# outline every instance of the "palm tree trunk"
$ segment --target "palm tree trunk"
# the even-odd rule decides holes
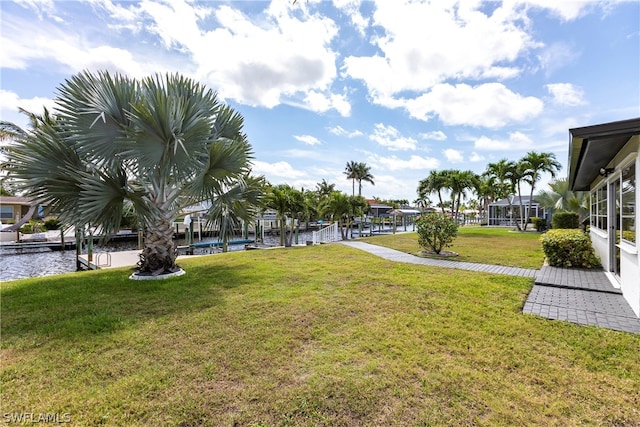
[[[164,217],[158,219],[155,223],[147,224],[147,231],[145,237],[145,247],[140,255],[140,259],[138,263],[138,273],[157,275],[164,273],[171,273],[179,270],[176,264],[177,250],[173,240],[174,232],[171,219]]]

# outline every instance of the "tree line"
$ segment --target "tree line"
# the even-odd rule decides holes
[[[518,230],[525,231],[529,222],[534,192],[539,181],[544,173],[549,173],[554,179],[561,166],[553,153],[531,151],[518,161],[503,159],[497,162],[488,164],[486,170],[481,174],[477,174],[471,171],[450,170],[432,170],[428,176],[420,181],[417,189],[418,197],[416,203],[423,206],[430,204],[429,195],[438,195],[438,204],[444,215],[446,204],[451,207],[452,215],[457,219],[463,201],[467,196],[468,192],[476,194],[483,210],[487,213],[489,204],[497,200],[507,199],[510,210],[513,210],[513,199],[510,195],[517,195],[517,205],[519,209],[520,217],[516,224]],[[523,183],[530,186],[530,191],[526,213],[524,208],[525,204],[522,191]],[[448,203],[442,198],[448,193],[450,199]]]

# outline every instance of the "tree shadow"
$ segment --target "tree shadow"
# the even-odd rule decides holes
[[[135,281],[128,278],[133,269],[120,269],[84,272],[55,276],[27,279],[2,291],[2,309],[0,315],[4,348],[28,336],[32,343],[61,339],[85,339],[127,328],[145,320],[198,311],[225,304],[224,290],[251,283],[251,279],[255,274],[250,265],[223,265],[212,263],[205,265],[187,266],[185,275],[164,280]]]

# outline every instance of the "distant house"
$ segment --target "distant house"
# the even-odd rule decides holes
[[[521,200],[519,196],[508,196],[510,197],[488,204],[488,226],[515,226],[517,221],[519,222],[527,218],[527,214],[529,211],[529,206],[530,196],[522,196]],[[531,204],[531,213],[529,216],[530,219],[536,217],[548,219],[549,213],[538,203],[534,197]],[[521,201],[522,198],[523,215],[520,215],[520,210]]]
[[[19,222],[24,217],[28,215],[33,216],[29,212],[32,205],[32,202],[30,198],[23,197],[3,196],[0,199],[0,220],[3,224]],[[35,209],[31,212],[34,213]]]
[[[640,117],[629,120],[613,122],[570,129],[569,164],[569,188],[574,191],[589,191],[591,204],[590,215],[590,237],[594,248],[601,260],[603,267],[610,275],[615,284],[619,284],[625,298],[635,312],[640,318],[640,253],[637,242],[640,235],[638,228],[638,213],[640,209],[640,199],[637,195],[637,172],[640,167]]]
[[[394,207],[378,203],[375,199],[368,199],[367,202],[369,204],[370,210],[368,216],[377,217],[386,217],[390,216],[390,212]]]

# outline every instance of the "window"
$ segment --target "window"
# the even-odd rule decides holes
[[[635,163],[633,163],[622,170],[621,180],[620,197],[621,202],[620,211],[620,240],[635,245],[636,237],[636,172]]]
[[[14,219],[14,215],[13,208],[12,206],[0,206],[0,220],[10,220]]]
[[[592,192],[591,197],[591,226],[603,230],[607,230],[607,190],[606,185]]]

